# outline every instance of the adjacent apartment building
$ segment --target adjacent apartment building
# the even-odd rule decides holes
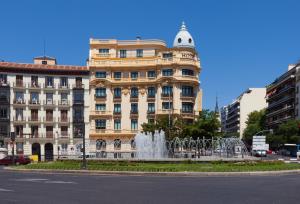
[[[52,160],[54,156],[66,154],[70,155],[75,154],[80,150],[80,145],[83,137],[89,138],[89,120],[88,116],[89,98],[89,73],[87,67],[57,65],[55,59],[50,57],[38,57],[34,59],[34,64],[27,64],[4,62],[0,62],[0,68],[1,72],[0,77],[0,133],[10,152],[12,148],[10,144],[10,132],[14,132],[16,137],[15,150],[15,154],[34,155],[39,155],[39,160]]]
[[[221,117],[222,131],[226,133],[238,133],[241,139],[246,126],[246,122],[248,118],[248,114],[252,112],[257,110],[258,111],[264,108],[266,108],[267,104],[265,98],[266,93],[266,89],[264,88],[250,88],[244,92],[238,97],[230,104],[226,106],[221,109]]]
[[[145,40],[138,38],[135,40],[116,40],[90,39],[90,53],[88,65],[90,70],[90,133],[91,147],[90,151],[95,152],[101,157],[120,157],[119,151],[127,157],[133,156],[134,148],[134,137],[137,132],[141,130],[141,124],[149,122],[153,122],[157,116],[170,114],[175,115],[181,115],[187,122],[191,122],[197,117],[202,106],[202,93],[199,85],[200,63],[195,47],[193,39],[186,27],[183,23],[174,40],[173,47],[168,48],[165,42],[161,40]]]
[[[299,118],[299,99],[300,75],[299,70],[300,66],[299,64],[295,65],[293,64],[288,66],[288,71],[280,76],[273,82],[267,86],[266,97],[268,103],[266,115],[267,119],[267,127],[270,129],[276,129],[280,124],[292,119],[296,119]]]
[[[139,37],[135,40],[97,39],[90,39],[89,57],[87,66],[69,66],[57,65],[56,60],[50,57],[38,57],[34,59],[34,64],[27,64],[0,62],[0,142],[5,143],[11,153],[10,132],[16,133],[15,154],[38,155],[40,160],[51,160],[57,156],[70,155],[79,155],[82,147],[82,137],[86,137],[86,151],[100,157],[133,157],[135,149],[134,138],[137,132],[142,130],[141,125],[148,122],[154,122],[159,115],[180,115],[187,123],[195,120],[202,108],[202,93],[199,82],[199,77],[201,69],[199,57],[192,37],[183,23],[174,40],[173,47],[169,48],[163,40],[144,40]]]

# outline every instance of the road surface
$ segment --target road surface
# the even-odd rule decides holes
[[[131,203],[141,204],[145,203],[154,204],[173,204],[177,203],[184,204],[193,203],[244,204],[291,204],[300,202],[300,175],[270,176],[207,177],[173,177],[151,176],[125,176],[105,175],[101,176],[81,175],[59,174],[43,174],[31,173],[9,172],[0,168],[0,204],[7,204],[13,203],[22,204],[30,204],[34,203],[39,204],[74,204],[81,203],[86,204],[93,203],[97,204],[116,203],[128,204]]]

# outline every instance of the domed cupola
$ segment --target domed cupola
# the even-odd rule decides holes
[[[186,27],[184,22],[183,21],[180,30],[177,34],[175,38],[173,43],[173,47],[182,47],[195,48],[194,40],[193,39],[191,35],[188,31]]]

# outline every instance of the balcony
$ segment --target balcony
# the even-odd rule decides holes
[[[78,100],[74,99],[73,101],[73,105],[83,105],[84,104],[84,100],[82,99],[83,100]]]
[[[95,56],[97,58],[110,58],[111,56],[111,54],[107,53],[96,53]]]
[[[46,99],[48,100],[44,100],[43,103],[44,107],[50,108],[54,108],[56,105],[56,101],[52,99]]]
[[[48,138],[53,139],[54,137],[53,138],[54,135],[52,130],[51,132],[49,131],[47,132],[46,133],[46,138]]]
[[[94,96],[95,100],[100,101],[106,101],[106,97],[108,96],[104,95],[97,95],[95,94]]]
[[[63,139],[67,139],[70,138],[70,133],[69,135],[68,131],[61,131],[60,136],[59,134],[59,138]]]
[[[100,60],[102,59],[95,60],[95,57],[98,58],[97,56],[93,55],[90,64],[93,65],[101,67],[111,67],[115,66],[122,67],[137,67],[152,66],[156,66],[163,65],[170,66],[174,64],[186,65],[200,67],[199,61],[198,61],[193,58],[181,58],[177,57],[167,58],[154,57],[134,58],[126,58],[126,60],[123,59],[125,58],[115,59],[106,59]]]
[[[0,79],[0,87],[9,87],[10,85],[10,83],[6,81],[8,80],[4,79]]]
[[[70,103],[69,100],[65,99],[61,100],[59,100],[58,103],[58,107],[61,108],[66,108],[70,107]]]
[[[170,93],[162,93],[161,96],[162,99],[169,99],[170,97],[170,100],[173,96],[173,93],[168,94]]]
[[[59,125],[68,125],[70,122],[70,118],[68,117],[59,117],[58,120]]]
[[[290,92],[288,91],[293,90],[295,89],[295,85],[289,85],[285,87],[279,90],[279,91],[272,94],[267,97],[267,101],[273,100],[277,98],[278,98],[284,94]]]
[[[20,90],[26,89],[26,84],[22,81],[18,81],[13,83],[13,88],[16,89],[20,89],[18,90],[22,89]]]
[[[131,95],[130,98],[130,102],[137,102],[138,100],[138,95]]]
[[[25,98],[16,98],[18,99],[15,98],[13,102],[14,105],[19,106],[25,106],[26,104],[25,100],[23,99]]]
[[[293,99],[296,97],[293,95],[290,95],[286,96],[278,100],[273,102],[274,103],[270,103],[268,106],[268,109],[275,107],[284,103],[291,99]]]
[[[56,122],[54,117],[52,116],[48,116],[44,118],[43,117],[43,122],[46,124],[54,124]]]
[[[114,95],[113,97],[113,101],[116,102],[120,102],[122,100],[121,95]]]
[[[121,111],[113,111],[113,116],[117,118],[121,117]]]
[[[37,116],[32,116],[28,117],[28,123],[33,124],[38,124],[42,123],[42,118]]]
[[[181,100],[194,101],[195,100],[195,96],[197,95],[193,94],[182,94],[181,92],[180,97]]]
[[[41,83],[33,82],[29,83],[28,82],[28,86],[29,90],[34,90],[35,91],[39,90],[40,91],[42,87]]]
[[[155,95],[147,95],[147,101],[155,101]]]
[[[92,111],[90,112],[90,116],[95,116],[93,117],[102,116],[111,116],[112,112],[111,111],[101,110],[94,110],[96,111]]]
[[[51,91],[55,91],[55,84],[53,83],[51,84],[45,84],[44,89],[45,90]]]
[[[40,100],[36,99],[30,99],[28,104],[29,106],[29,108],[34,108],[42,106],[41,105]]]
[[[193,109],[181,109],[180,112],[182,117],[186,118],[190,118],[193,119],[195,114]]]
[[[70,91],[70,89],[69,84],[58,84],[58,90],[61,91]]]
[[[22,124],[26,123],[26,118],[22,115],[17,115],[19,116],[14,116],[13,119],[13,123],[16,124]]]
[[[130,113],[130,117],[133,118],[137,118],[138,116],[138,111],[136,110],[131,110]]]

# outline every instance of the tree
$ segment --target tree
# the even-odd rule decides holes
[[[254,111],[249,114],[247,119],[246,124],[247,125],[243,133],[243,138],[245,142],[249,145],[252,145],[252,138],[256,133],[261,131],[265,129],[265,120],[266,116],[265,109],[263,109],[259,111]]]

